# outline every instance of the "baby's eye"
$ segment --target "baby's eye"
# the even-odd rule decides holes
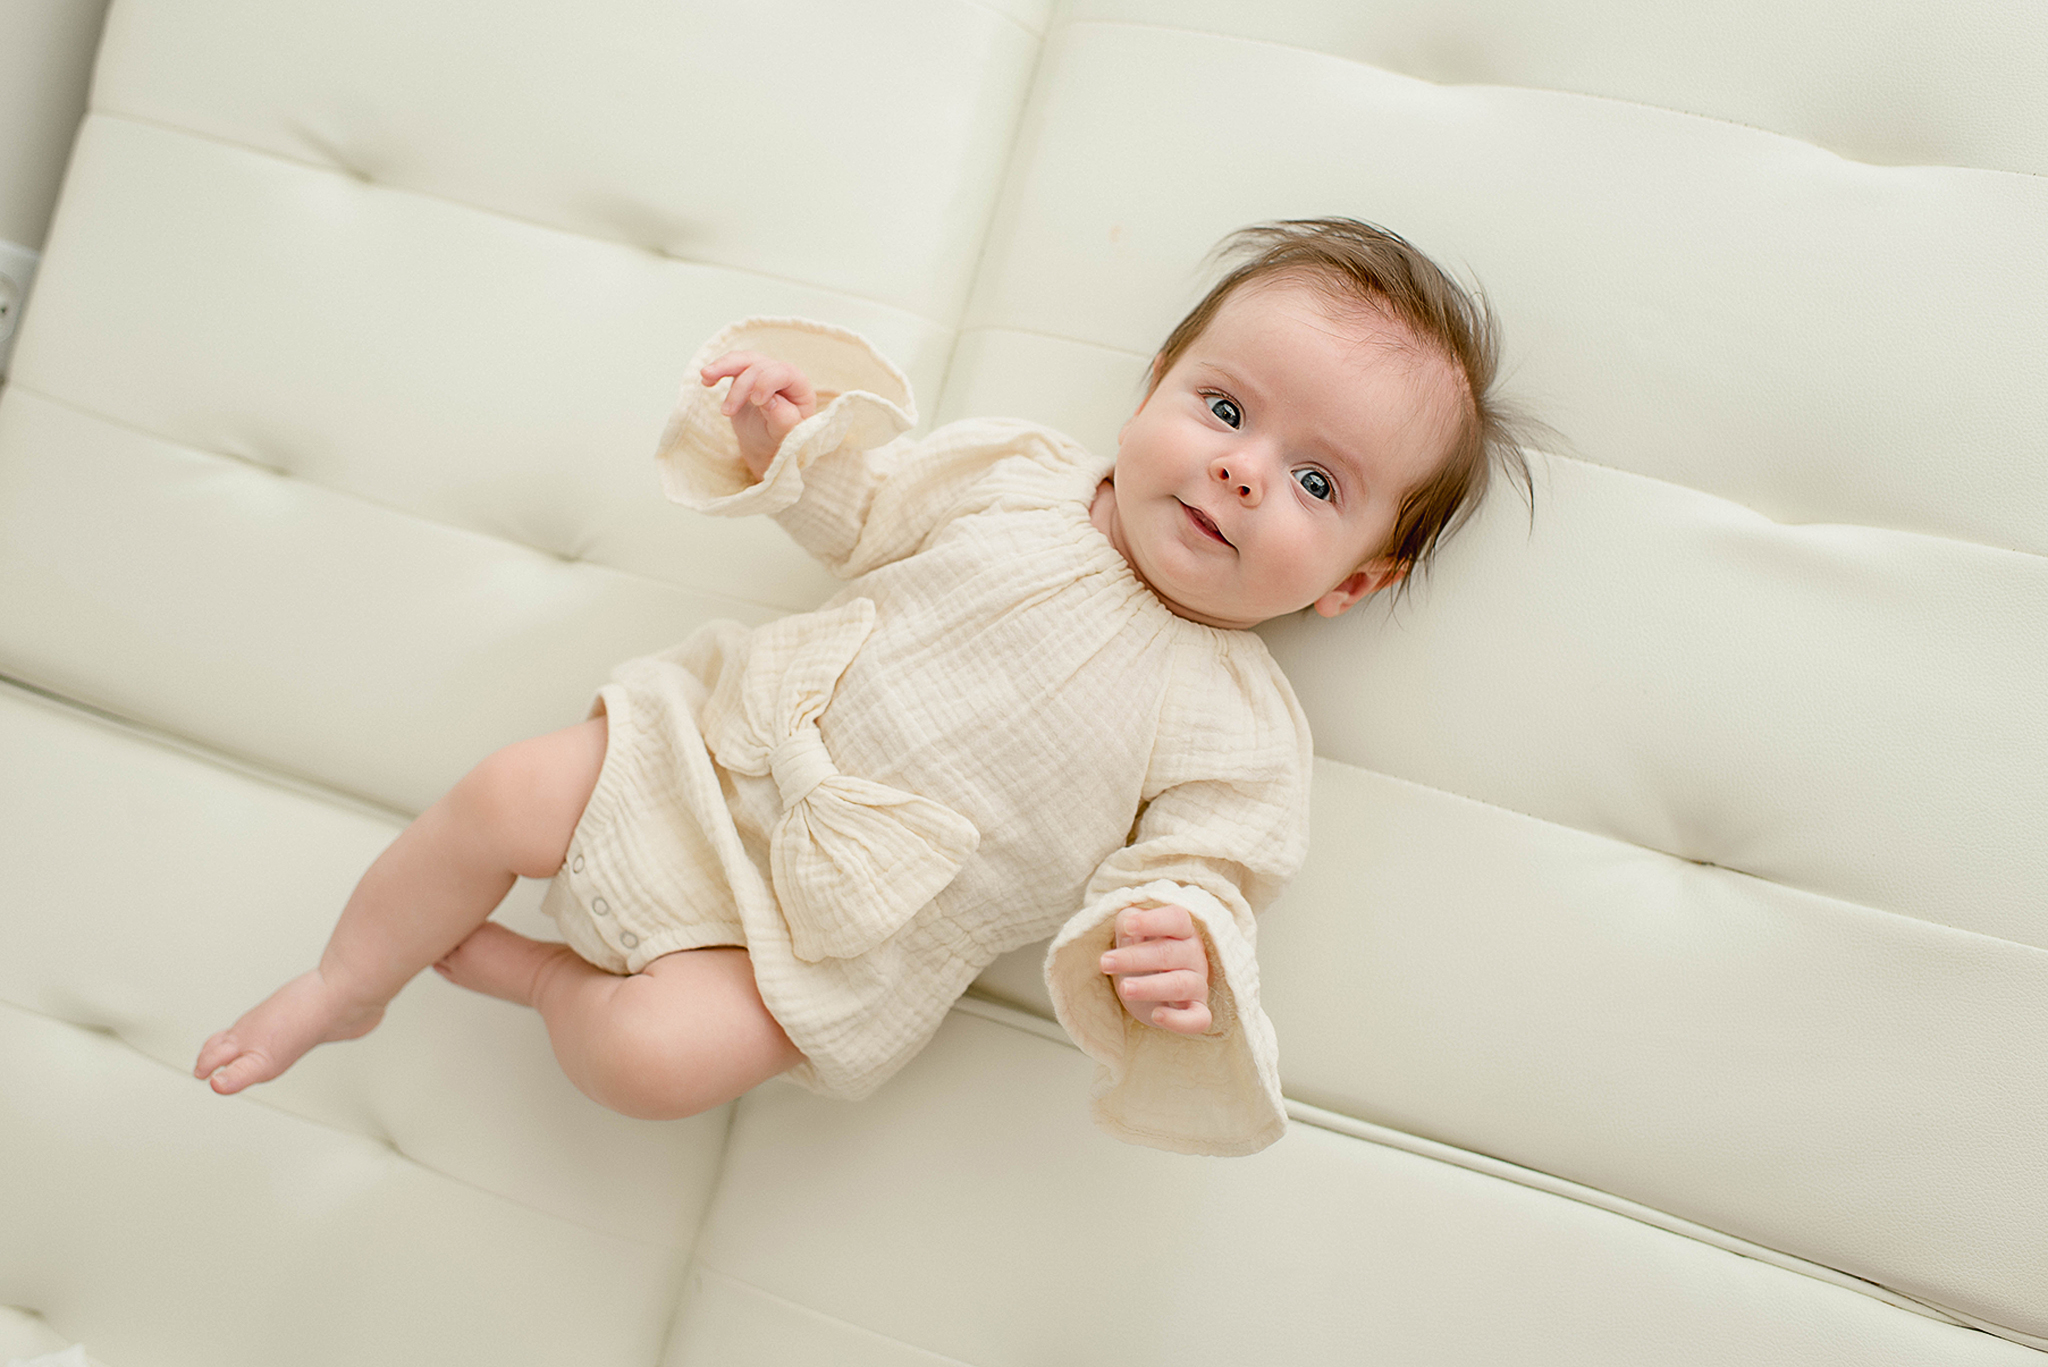
[[[1221,395],[1210,395],[1207,400],[1208,406],[1213,415],[1229,427],[1235,429],[1241,425],[1242,415],[1240,408],[1233,400]]]
[[[1293,476],[1309,496],[1325,502],[1334,496],[1334,486],[1330,479],[1322,472],[1313,468],[1302,468],[1293,472]]]

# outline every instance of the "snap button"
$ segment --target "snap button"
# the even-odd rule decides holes
[[[620,937],[622,944],[630,950],[638,945],[639,941],[638,936],[631,932],[623,932]]]
[[[609,911],[608,903],[602,898],[598,898],[593,900],[591,907],[594,914],[601,916],[607,915]]]
[[[570,868],[572,872],[579,873],[583,870],[585,863],[584,857],[580,854],[575,857]]]

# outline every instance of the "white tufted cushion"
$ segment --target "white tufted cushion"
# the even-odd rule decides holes
[[[117,4],[0,421],[0,837],[12,877],[0,914],[0,1351],[85,1342],[103,1363],[1473,1362],[2039,1363],[2045,1348],[2048,890],[2048,474],[2048,253],[2048,20],[2021,0],[1913,7],[1572,4],[891,0],[891,4],[277,5]],[[810,314],[872,336],[948,418],[1013,413],[1108,445],[1217,236],[1250,220],[1337,211],[1387,222],[1485,286],[1507,325],[1513,387],[1570,439],[1539,459],[1537,512],[1496,499],[1403,606],[1269,626],[1319,740],[1314,854],[1263,930],[1261,959],[1297,1125],[1260,1157],[1212,1164],[1115,1145],[1086,1126],[1086,1064],[1030,1015],[970,1001],[927,1053],[871,1102],[835,1106],[778,1084],[677,1126],[623,1121],[573,1093],[529,1014],[425,981],[362,1043],[314,1052],[283,1081],[225,1102],[182,1075],[200,1038],[315,955],[348,885],[402,821],[495,744],[574,720],[610,664],[722,615],[756,623],[822,598],[828,580],[767,525],[693,518],[659,499],[650,452],[691,349],[741,313]],[[1044,1011],[1030,952],[985,974],[985,994]]]

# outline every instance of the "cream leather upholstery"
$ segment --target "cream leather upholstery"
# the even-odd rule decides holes
[[[0,413],[0,836],[0,1359],[81,1339],[109,1367],[218,1364],[1635,1363],[2042,1364],[2048,1356],[2048,594],[2048,17],[2026,0],[1785,6],[1297,0],[907,0],[736,5],[117,0]],[[649,453],[693,347],[741,313],[804,313],[864,331],[902,364],[937,415],[1022,414],[1107,445],[1219,235],[1258,218],[1337,212],[1384,221],[1483,282],[1507,324],[1517,390],[1571,439],[1541,459],[1536,514],[1497,499],[1405,605],[1268,628],[1318,731],[1312,862],[1265,924],[1260,953],[1296,1125],[1254,1159],[1200,1161],[1117,1145],[1087,1125],[1087,1065],[1048,1024],[1031,954],[999,961],[925,1054],[873,1100],[849,1107],[772,1083],[713,1116],[652,1126],[602,1112],[558,1076],[536,1018],[429,980],[406,991],[379,1032],[231,1101],[184,1075],[200,1038],[315,955],[353,878],[405,819],[495,745],[576,719],[608,665],[723,615],[755,623],[818,601],[829,582],[770,526],[694,518],[659,499]]]

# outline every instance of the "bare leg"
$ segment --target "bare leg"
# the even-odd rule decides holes
[[[388,1002],[418,971],[448,954],[488,918],[519,876],[550,877],[559,867],[602,764],[607,726],[602,718],[513,745],[487,758],[416,819],[370,867],[349,899],[316,969],[289,982],[203,1046],[194,1071],[222,1095],[277,1077],[316,1043],[360,1037],[376,1027]]]
[[[589,1097],[610,1108],[640,1118],[673,1120],[721,1105],[803,1059],[762,1002],[745,949],[710,948],[663,955],[632,976],[613,975],[588,964],[564,945],[533,940],[488,921],[434,967],[445,977],[465,987],[536,1008],[546,1022],[554,1051],[566,1075]]]

